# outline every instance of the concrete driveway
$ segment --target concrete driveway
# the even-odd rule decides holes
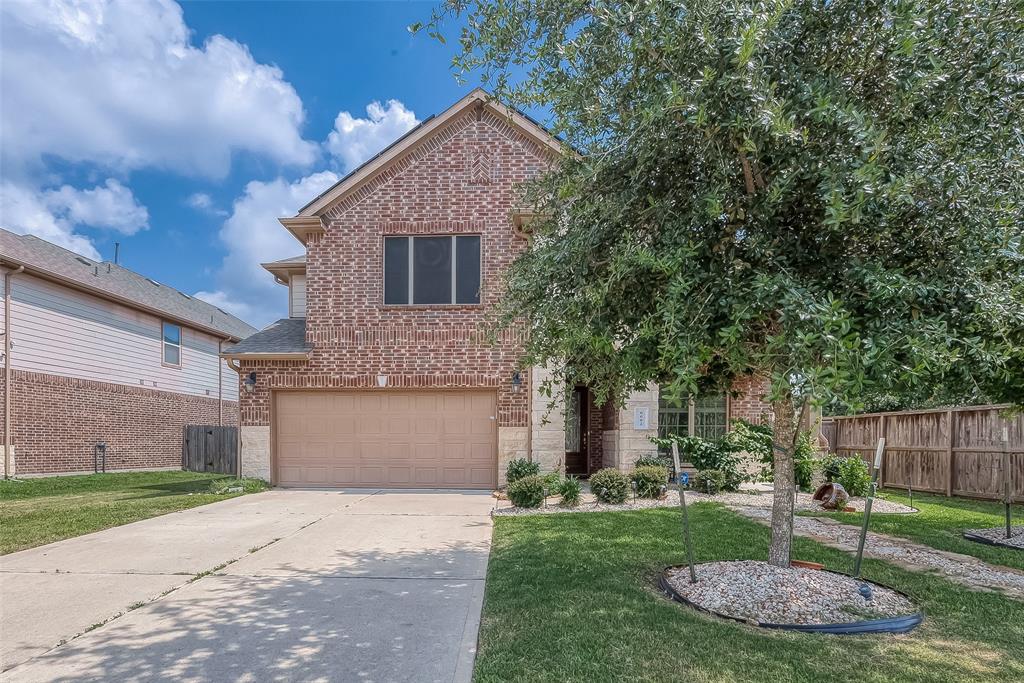
[[[6,681],[468,681],[471,677],[491,533],[493,499],[487,491],[349,491],[276,490],[159,517],[0,558],[0,649]]]

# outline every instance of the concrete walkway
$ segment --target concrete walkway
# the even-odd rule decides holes
[[[0,558],[0,639],[5,681],[470,681],[490,542],[493,499],[487,492],[435,491],[347,491],[277,490],[171,514]]]

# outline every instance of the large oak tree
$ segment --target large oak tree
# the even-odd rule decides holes
[[[1024,5],[1018,0],[838,0],[742,1],[450,0],[439,7],[427,27],[437,37],[461,22],[456,69],[481,74],[499,98],[522,108],[540,107],[568,149],[551,172],[527,187],[527,199],[542,217],[533,226],[532,247],[510,269],[503,321],[529,328],[526,362],[556,368],[558,381],[586,383],[608,401],[656,380],[673,397],[726,389],[749,375],[769,379],[776,440],[772,564],[788,566],[792,531],[793,447],[796,417],[808,402],[854,405],[864,392],[928,393],[943,385],[1001,400],[1024,403],[1024,192]]]

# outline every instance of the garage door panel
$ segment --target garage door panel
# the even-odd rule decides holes
[[[346,391],[338,392],[281,392],[275,395],[276,482],[282,485],[340,486],[449,487],[490,488],[496,484],[496,404],[493,391]]]

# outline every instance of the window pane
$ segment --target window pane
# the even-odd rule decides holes
[[[407,304],[409,276],[408,269],[408,237],[386,237],[384,241],[384,304]]]
[[[164,362],[171,365],[180,365],[180,347],[171,344],[165,343],[163,347],[164,351]]]
[[[450,237],[415,237],[413,241],[414,261],[413,266],[414,304],[440,304],[452,302],[451,279],[451,247],[452,241]]]
[[[725,394],[695,398],[695,432],[697,436],[710,440],[718,439],[725,434],[727,429],[726,399]]]
[[[480,278],[480,236],[458,236],[456,240],[456,303],[479,303]]]
[[[176,325],[168,323],[163,323],[163,341],[175,344],[180,344],[180,327]]]
[[[688,425],[689,421],[688,400],[684,399],[680,402],[671,402],[663,398],[659,399],[658,435],[663,438],[671,435],[688,436]],[[663,454],[671,453],[669,448],[659,447],[659,452]]]

